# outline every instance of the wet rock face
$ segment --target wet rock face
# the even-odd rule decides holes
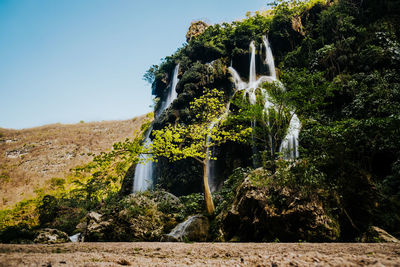
[[[202,192],[202,172],[201,165],[193,159],[187,159],[175,162],[170,162],[167,160],[162,158],[157,162],[155,170],[155,177],[158,177],[156,182],[158,186],[173,194],[178,196],[187,195],[193,193]]]
[[[286,187],[270,186],[254,186],[250,179],[246,178],[242,185],[238,188],[236,198],[230,209],[222,219],[224,233],[227,241],[231,240],[250,241],[272,241],[277,240],[285,242],[296,242],[300,240],[307,241],[331,241],[336,240],[339,236],[339,227],[336,221],[331,218],[324,210],[322,202],[316,197],[305,196]]]
[[[130,166],[123,179],[120,191],[119,192],[120,195],[122,196],[126,196],[132,193],[133,193],[133,185],[135,172],[136,166],[138,164],[134,164]]]
[[[194,21],[196,22],[192,22],[187,33],[186,34],[186,38],[187,42],[188,42],[194,38],[202,34],[209,26],[208,24],[202,21]]]
[[[49,244],[54,244],[61,243],[70,242],[70,240],[67,234],[57,229],[46,228],[39,231],[35,239],[34,238],[34,243]]]
[[[185,221],[179,224],[168,234],[163,236],[161,240],[163,242],[174,242],[191,241],[202,242],[207,241],[208,234],[210,225],[208,218],[202,215],[195,215],[190,217]]]

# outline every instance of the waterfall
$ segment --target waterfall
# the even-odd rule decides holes
[[[154,163],[150,160],[148,160],[151,156],[146,154],[142,155],[144,164],[138,163],[135,169],[135,172],[133,184],[133,192],[139,192],[144,191],[150,189],[153,185],[153,168]],[[179,80],[178,81],[179,64],[177,64],[174,69],[172,75],[172,79],[168,87],[168,93],[166,99],[162,104],[157,114],[161,114],[177,97],[176,86]],[[148,146],[152,143],[150,136],[152,129],[151,127],[145,137],[144,146]]]
[[[153,163],[150,159],[149,161],[150,155],[146,154],[142,155],[145,162],[144,164],[140,163],[138,163],[135,169],[133,188],[133,192],[141,192],[147,190],[151,188],[153,183]],[[152,129],[149,129],[148,132],[145,137],[144,146],[147,146],[151,144],[150,134]]]
[[[177,97],[176,87],[179,80],[178,77],[179,68],[179,64],[177,64],[174,69],[173,73],[173,77],[170,85],[170,89],[167,96],[165,108],[160,111],[160,115],[165,109],[166,108],[170,106],[170,105]]]
[[[271,49],[267,39],[264,35],[264,44],[266,51],[266,56],[264,62],[268,67],[271,74],[270,76],[260,76],[257,80],[256,65],[256,49],[253,40],[250,44],[250,59],[249,82],[247,83],[242,81],[241,77],[237,72],[232,66],[228,68],[229,72],[231,73],[236,90],[239,91],[244,90],[245,92],[244,97],[248,97],[251,105],[254,105],[256,102],[256,90],[259,86],[261,84],[265,82],[276,82],[275,66],[274,63]],[[266,107],[270,107],[272,104],[268,100],[266,95],[265,100]]]
[[[289,159],[294,159],[299,157],[298,146],[298,138],[300,130],[301,124],[296,114],[293,113],[289,125],[288,131],[280,146],[279,151],[283,154],[283,158],[288,160]]]
[[[263,36],[263,41],[266,51],[266,55],[264,63],[269,67],[269,69],[270,77],[274,80],[276,80],[276,74],[274,61],[272,51],[268,40],[266,36]]]
[[[275,67],[271,49],[267,38],[264,35],[263,39],[263,43],[265,47],[266,53],[265,57],[264,62],[269,67],[270,76],[260,76],[257,80],[256,65],[256,50],[255,46],[254,41],[251,42],[249,47],[250,53],[250,60],[249,79],[248,83],[244,82],[241,78],[239,74],[232,66],[232,61],[230,66],[228,69],[232,76],[236,91],[245,91],[244,97],[248,96],[251,105],[254,105],[256,102],[256,90],[259,86],[261,84],[265,82],[276,82]],[[215,161],[207,159],[207,176],[211,192],[214,192],[217,188],[217,184],[215,180]],[[222,118],[228,114],[229,110],[230,102],[228,102],[225,113],[218,118],[211,124],[209,130],[211,131],[218,123]],[[273,104],[268,100],[268,96],[266,94],[264,98],[265,104],[265,110],[268,110]],[[256,154],[258,149],[253,145],[253,153]],[[206,140],[207,142],[207,147],[211,140],[209,135]],[[207,157],[208,159],[210,153],[210,149],[208,147],[207,152]],[[255,157],[253,160],[254,165],[257,165],[257,160]],[[255,125],[255,121],[252,121],[252,128]],[[211,149],[211,155],[213,155],[213,151]]]
[[[167,88],[168,88],[167,95],[161,105],[157,112],[156,117],[160,115],[165,109],[169,107],[172,102],[177,98],[176,86],[179,80],[178,78],[179,68],[179,64],[177,64],[174,69],[172,75],[172,79],[169,84]]]
[[[277,80],[274,61],[272,51],[268,40],[266,36],[263,36],[263,43],[266,51],[265,55],[264,64],[266,64],[269,70],[269,76],[260,76],[257,80],[255,56],[256,51],[253,40],[250,44],[250,59],[249,82],[247,83],[243,82],[240,76],[232,66],[228,68],[229,72],[231,73],[236,90],[239,91],[244,90],[244,97],[248,97],[251,105],[256,104],[256,96],[255,91],[259,86],[261,84],[265,82],[276,82],[284,90],[285,90],[284,86]],[[279,148],[279,152],[283,153],[283,157],[286,159],[294,159],[299,157],[298,146],[298,137],[300,130],[301,124],[296,114],[292,113],[292,117],[289,124],[288,131]],[[267,113],[269,108],[273,107],[273,105],[268,99],[268,94],[264,96],[265,103],[264,108]],[[252,122],[253,127],[254,122]]]
[[[183,222],[178,224],[168,235],[169,235],[178,239],[178,241],[184,234],[186,229],[192,222],[192,221],[198,217],[198,215],[193,215]],[[180,241],[182,241],[181,239]]]
[[[251,54],[250,61],[249,80],[249,87],[255,88],[253,86],[255,85],[256,81],[256,68],[255,55],[256,51],[254,43],[254,41],[253,40],[250,44],[250,50]]]
[[[235,89],[238,91],[239,91],[243,90],[247,88],[247,83],[246,83],[242,81],[240,76],[235,69],[232,66],[228,68],[228,70],[231,74],[233,78],[233,81],[235,85]]]

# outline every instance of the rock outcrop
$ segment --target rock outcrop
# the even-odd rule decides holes
[[[101,211],[103,214],[95,212],[90,212],[77,226],[76,232],[81,233],[80,241],[90,242],[113,241],[159,241],[162,235],[166,233],[176,225],[176,221],[174,215],[177,209],[181,209],[182,205],[179,199],[171,194],[166,192],[157,192],[153,195],[144,193],[133,194],[124,198],[112,206],[108,206]]]
[[[46,228],[43,229],[38,231],[38,233],[35,239],[34,238],[34,243],[49,244],[53,244],[70,242],[70,240],[67,234],[66,233],[56,229]]]
[[[192,22],[186,34],[186,38],[187,42],[188,42],[194,38],[202,34],[209,26],[208,24],[202,21],[195,21],[193,22]]]
[[[325,210],[322,202],[316,195],[312,196],[298,192],[288,187],[273,185],[256,186],[248,177],[237,190],[237,194],[235,200],[230,209],[222,218],[222,223],[226,241],[287,241],[296,242],[300,240],[307,241],[331,241],[336,240],[339,236],[339,228],[338,224]]]
[[[202,215],[195,215],[190,217],[185,221],[179,224],[168,234],[162,237],[161,241],[166,242],[174,242],[191,241],[202,242],[207,241],[208,233],[210,228],[210,224],[208,218]]]
[[[104,220],[103,215],[99,213],[95,212],[91,212],[86,215],[86,216],[82,221],[82,222],[77,225],[77,231],[81,233],[80,241],[96,241],[103,240],[104,238],[105,232],[107,228],[112,222],[111,220]]]
[[[371,226],[366,233],[365,232],[361,238],[361,242],[367,242],[372,243],[370,242],[376,243],[374,242],[383,243],[400,243],[400,241],[396,238],[388,233],[384,230],[380,228],[375,226]]]

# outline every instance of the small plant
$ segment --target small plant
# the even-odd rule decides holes
[[[7,183],[10,179],[8,172],[4,171],[0,173],[0,182],[2,182]]]

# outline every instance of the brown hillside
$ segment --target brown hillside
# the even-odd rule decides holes
[[[34,128],[19,130],[0,129],[0,208],[11,206],[19,201],[34,196],[34,190],[44,186],[46,182],[55,177],[63,177],[68,172],[70,168],[89,162],[93,157],[89,154],[94,154],[111,149],[113,143],[124,140],[129,137],[132,137],[134,132],[139,129],[146,116],[141,116],[133,119],[121,121],[109,121],[73,124],[54,124]]]

